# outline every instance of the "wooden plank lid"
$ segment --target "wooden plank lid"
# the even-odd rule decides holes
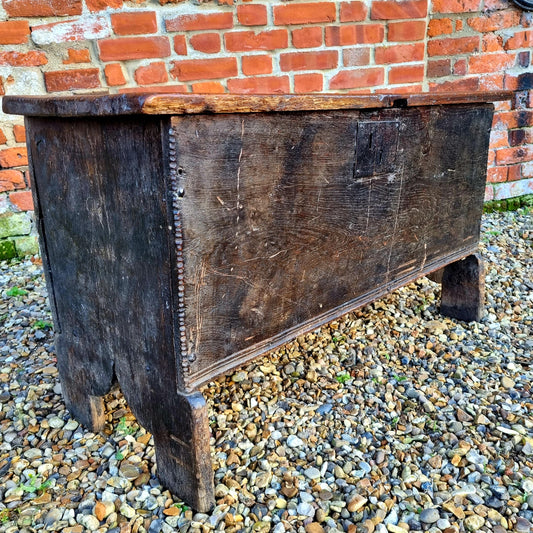
[[[422,93],[405,95],[385,94],[357,95],[335,94],[265,95],[210,94],[206,95],[134,93],[115,95],[85,95],[57,97],[43,96],[4,96],[3,101],[3,109],[4,113],[32,116],[97,116],[143,114],[152,115],[173,115],[207,113],[232,113],[283,112],[346,109],[360,109],[486,103],[510,99],[513,93],[508,91],[464,93]]]

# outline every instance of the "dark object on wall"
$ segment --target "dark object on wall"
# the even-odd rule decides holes
[[[485,185],[487,155],[493,108],[488,102],[511,97],[506,93],[476,95],[348,96],[123,96],[55,98],[5,97],[4,111],[26,115],[32,184],[44,264],[57,335],[56,350],[66,405],[83,424],[98,431],[103,425],[103,397],[116,377],[135,416],[154,435],[159,477],[165,485],[200,511],[207,511],[214,502],[206,403],[196,388],[293,338],[444,266],[443,311],[462,320],[479,319],[482,303],[482,269],[476,256]]]
[[[533,1],[529,0],[512,0],[513,2],[524,10],[533,11]]]

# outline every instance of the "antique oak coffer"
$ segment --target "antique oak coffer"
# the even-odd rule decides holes
[[[507,98],[507,93],[472,95],[349,96],[345,95],[256,96],[212,95],[133,95],[51,98],[5,97],[4,112],[25,115],[35,211],[56,333],[58,367],[67,407],[85,425],[98,431],[104,421],[103,397],[116,377],[135,416],[154,436],[158,469],[161,482],[200,511],[207,511],[214,502],[207,408],[198,387],[295,337],[442,267],[442,313],[472,321],[480,317],[483,294],[482,266],[476,254],[479,235],[493,106],[490,102]]]

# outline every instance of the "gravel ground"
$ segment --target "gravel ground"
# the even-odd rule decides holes
[[[533,518],[533,403],[531,387],[533,376],[533,224],[530,214],[525,211],[484,216],[481,250],[486,260],[487,312],[481,323],[466,324],[438,315],[439,286],[424,278],[357,312],[352,313],[205,387],[209,407],[217,505],[211,514],[196,514],[158,483],[152,438],[136,422],[118,389],[107,395],[108,425],[102,435],[88,432],[69,416],[62,401],[53,352],[53,332],[39,260],[0,264],[0,321],[2,328],[0,339],[0,533],[43,531],[133,533],[232,531],[269,532],[386,532],[531,531]]]

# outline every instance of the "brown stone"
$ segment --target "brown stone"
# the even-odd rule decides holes
[[[324,533],[324,529],[319,523],[315,522],[311,522],[305,526],[305,532],[308,533]]]

